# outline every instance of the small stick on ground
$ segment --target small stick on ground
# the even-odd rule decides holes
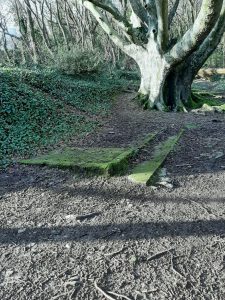
[[[179,164],[181,165],[176,165],[176,167],[192,167],[192,165],[188,164]]]
[[[78,289],[76,288],[74,288],[71,293],[69,297],[70,300],[75,299],[75,297],[77,293]]]
[[[132,299],[126,296],[120,294],[114,293],[116,292],[107,291],[107,293],[100,288],[97,284],[95,280],[94,284],[95,288],[104,296],[109,300],[117,300],[109,295],[110,294],[119,298],[122,298],[126,300],[132,300]]]
[[[114,256],[120,254],[125,248],[126,247],[122,247],[121,249],[114,252],[103,254],[108,257],[109,256]]]
[[[92,212],[94,213],[89,213],[84,215],[80,215],[76,216],[76,220],[80,221],[84,221],[86,219],[90,219],[100,215],[102,213],[98,212]]]
[[[59,294],[52,297],[51,300],[56,300],[68,295],[68,293],[61,293],[63,294]]]
[[[105,299],[112,300],[117,300],[109,295],[98,286],[96,280],[94,283],[95,288],[104,296],[107,298]]]
[[[174,258],[172,253],[171,255],[171,267],[174,273],[175,273],[181,277],[184,278],[186,277],[178,270],[174,267],[174,263],[173,260]]]
[[[205,205],[200,202],[193,200],[191,200],[189,201],[198,205],[200,207],[209,215],[213,215],[215,217],[219,217],[217,216]]]
[[[170,249],[163,251],[157,253],[148,258],[147,261],[151,261],[155,259],[159,259],[160,258],[171,251],[172,250],[174,250],[174,248],[170,248]]]
[[[121,294],[116,294],[118,293],[108,291],[108,293],[113,295],[119,298],[122,298],[128,300],[132,300],[132,299],[126,296]]]

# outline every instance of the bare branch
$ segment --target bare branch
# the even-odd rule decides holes
[[[137,17],[141,20],[143,24],[148,25],[149,20],[148,15],[140,0],[129,0],[131,6],[133,11]]]
[[[122,22],[126,27],[130,25],[129,24],[125,17],[119,12],[119,11],[115,5],[110,1],[109,1],[90,0],[88,1],[99,7],[110,13],[118,22]]]
[[[104,31],[108,34],[110,38],[119,48],[125,52],[126,50],[126,44],[122,39],[122,38],[118,36],[118,35],[110,24],[106,18],[100,11],[97,6],[92,3],[92,1],[85,0],[81,0],[82,4],[91,12],[98,22]]]
[[[190,64],[192,65],[192,69],[194,74],[195,75],[202,66],[207,59],[214,51],[217,47],[220,42],[223,35],[225,31],[225,2],[224,0],[220,16],[215,26],[208,36],[199,48],[193,55],[191,58],[191,60]]]
[[[215,25],[220,13],[222,6],[223,0],[203,0],[200,11],[197,18],[194,23],[191,29],[189,29],[179,42],[167,53],[166,58],[168,63],[172,65],[179,63],[187,57],[197,49],[195,48],[202,43],[208,35]]]
[[[157,16],[158,22],[158,43],[160,47],[163,51],[165,50],[168,42],[168,0],[158,0],[156,3]]]
[[[178,7],[180,3],[180,0],[175,0],[175,1],[172,8],[171,9],[169,13],[169,18],[168,16],[169,22],[169,28],[170,28],[172,23],[177,11]]]

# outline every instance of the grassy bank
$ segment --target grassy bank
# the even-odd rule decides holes
[[[128,85],[128,80],[112,77],[106,75],[78,78],[61,75],[56,72],[49,70],[34,70],[1,68],[0,71],[0,167],[3,167],[12,162],[14,157],[34,154],[38,149],[48,147],[59,142],[64,141],[75,135],[80,136],[93,130],[99,125],[99,120],[110,111],[112,103],[113,95]]]

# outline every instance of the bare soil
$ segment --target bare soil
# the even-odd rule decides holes
[[[174,152],[169,155],[164,166],[173,188],[158,185],[147,187],[134,184],[128,181],[127,176],[108,178],[86,178],[78,175],[69,170],[61,170],[44,167],[29,167],[16,165],[0,173],[0,300],[37,299],[65,299],[92,300],[115,299],[149,300],[178,299],[205,299],[214,300],[225,299],[225,118],[224,114],[164,113],[140,110],[132,100],[133,94],[120,95],[110,116],[98,133],[91,134],[82,139],[70,142],[75,146],[112,146],[125,147],[136,142],[147,134],[163,128],[165,135],[173,134],[185,125],[189,125]],[[127,296],[123,298],[112,294],[104,296],[97,287],[105,291],[109,291]]]

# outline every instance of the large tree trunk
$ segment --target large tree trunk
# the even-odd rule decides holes
[[[157,109],[164,111],[186,111],[190,105],[191,91],[191,87],[194,77],[192,70],[186,65],[172,66],[167,63],[164,57],[158,52],[157,48],[153,43],[143,55],[143,51],[140,53],[133,56],[139,67],[141,75],[141,82],[137,98],[141,105],[145,108]]]
[[[165,105],[164,100],[164,89],[166,84],[166,80],[169,70],[163,58],[158,52],[154,44],[149,47],[149,50],[144,53],[142,52],[135,57],[134,57],[139,67],[141,75],[141,84],[138,92],[139,96],[142,100],[145,107],[153,108],[157,108],[163,110]]]
[[[163,111],[186,111],[190,107],[191,91],[191,86],[194,79],[188,75],[188,70],[182,74],[176,69],[163,69],[155,64],[154,68],[149,68],[144,71],[146,72],[141,72],[141,84],[139,89],[137,98],[143,106],[145,108],[157,109]],[[147,63],[146,66],[147,69]]]

